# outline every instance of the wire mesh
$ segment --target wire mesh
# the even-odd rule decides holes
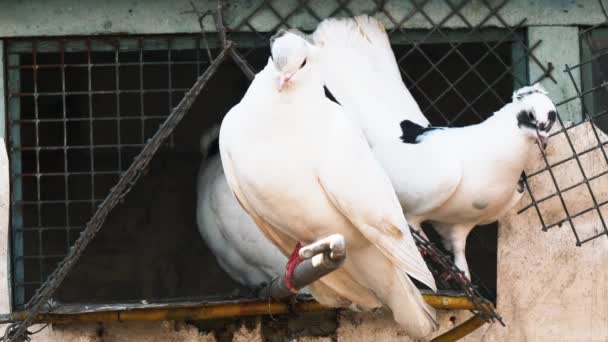
[[[551,134],[549,144],[554,147],[538,153],[540,163],[531,166],[527,176],[529,201],[519,212],[533,208],[538,215],[542,229],[546,231],[552,228],[566,226],[573,231],[577,247],[603,236],[608,236],[608,229],[606,223],[608,219],[608,193],[608,156],[606,152],[608,122],[605,115],[608,111],[607,95],[608,88],[606,64],[608,51],[606,22],[592,27],[581,29],[579,33],[582,61],[575,65],[565,65],[563,72],[567,74],[575,95],[557,104],[559,110],[563,109],[568,110],[569,105],[574,104],[582,109],[578,120],[564,122],[558,114],[558,124]],[[578,74],[582,82],[578,83]],[[602,2],[601,7],[606,15]]]
[[[200,37],[130,37],[126,38],[44,39],[8,41],[7,47],[11,62],[8,66],[10,147],[12,162],[12,182],[19,189],[12,194],[13,270],[18,273],[12,277],[16,305],[22,305],[54,269],[56,263],[64,257],[97,207],[143,147],[154,134],[196,79],[209,65],[209,61],[202,57],[201,41]]]

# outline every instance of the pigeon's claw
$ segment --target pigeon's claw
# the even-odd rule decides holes
[[[517,191],[520,193],[523,193],[525,190],[525,184],[526,178],[525,173],[522,172],[522,173],[519,179],[518,183],[518,187]]]
[[[287,288],[294,294],[298,293],[298,289],[295,288],[293,281],[294,272],[297,267],[303,260],[299,254],[300,248],[302,247],[300,242],[298,242],[294,250],[290,256],[287,263],[286,267],[285,282]]]

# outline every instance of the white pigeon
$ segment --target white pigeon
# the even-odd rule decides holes
[[[475,225],[493,222],[516,204],[524,191],[518,183],[530,150],[536,141],[544,148],[549,131],[556,118],[555,106],[540,85],[520,89],[514,93],[512,102],[501,109],[483,123],[463,128],[428,128],[428,123],[402,81],[387,35],[382,25],[372,17],[362,16],[351,19],[328,19],[321,23],[313,35],[315,43],[320,45],[320,66],[325,84],[338,101],[359,122],[376,156],[389,175],[409,223],[419,230],[422,222],[429,221],[442,237],[445,247],[454,253],[455,264],[471,279],[465,256],[466,238]]]
[[[410,335],[417,337],[427,336],[436,329],[435,312],[423,299],[419,291],[408,276],[415,278],[435,291],[435,283],[413,240],[389,179],[375,159],[359,129],[344,113],[341,107],[325,97],[320,77],[316,68],[316,47],[299,31],[280,31],[271,41],[272,56],[263,70],[258,73],[240,103],[231,109],[222,122],[220,134],[220,152],[227,181],[239,202],[269,239],[287,256],[291,254],[287,271],[287,285],[291,288],[293,272],[299,260],[298,248],[335,233],[343,234],[347,245],[347,257],[344,266],[308,286],[313,295],[322,304],[333,307],[354,307],[367,310],[386,305],[392,310],[394,318]]]
[[[233,280],[246,287],[253,289],[278,277],[284,273],[287,259],[262,233],[247,213],[241,208],[226,181],[219,154],[208,157],[210,147],[217,139],[219,135],[219,124],[205,131],[201,138],[201,151],[203,156],[197,179],[197,223],[200,234],[222,268]],[[302,288],[299,293],[309,293],[308,288]]]
[[[215,256],[222,269],[233,279],[246,287],[253,288],[280,276],[283,272],[287,258],[263,235],[249,216],[239,205],[226,182],[219,155],[215,155],[202,162],[198,177],[197,200],[197,222],[200,233],[209,248]]]

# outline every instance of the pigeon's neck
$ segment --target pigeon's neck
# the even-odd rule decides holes
[[[322,82],[312,74],[309,74],[305,77],[299,78],[291,82],[285,89],[280,92],[277,89],[276,93],[279,97],[279,98],[289,102],[309,102],[311,99],[324,97],[324,90]]]
[[[527,158],[528,152],[535,143],[527,136],[523,132],[518,126],[517,115],[515,114],[519,111],[516,105],[509,103],[502,108],[480,125],[484,125],[483,130],[492,136],[494,140],[498,141],[500,140],[504,142],[501,146],[504,146],[509,151],[502,151],[507,155],[512,155],[513,161],[517,161],[523,164]]]
[[[486,120],[483,124],[497,126],[497,128],[501,128],[504,130],[515,131],[519,131],[517,123],[517,116],[516,114],[517,110],[516,106],[512,103],[508,103]]]

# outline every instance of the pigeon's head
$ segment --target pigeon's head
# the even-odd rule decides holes
[[[554,103],[549,97],[547,92],[539,83],[533,85],[524,87],[515,91],[513,95],[513,100],[512,104],[516,106],[514,108],[517,118],[517,124],[524,134],[533,140],[536,140],[541,148],[545,149],[547,144],[549,133],[557,118],[557,111]]]
[[[307,64],[314,53],[317,50],[312,41],[308,36],[301,32],[293,29],[287,30],[281,29],[270,39],[271,49],[271,57],[275,67],[278,72],[278,76],[277,85],[279,92],[288,87],[290,83],[296,82],[299,79],[303,78],[308,71]]]

